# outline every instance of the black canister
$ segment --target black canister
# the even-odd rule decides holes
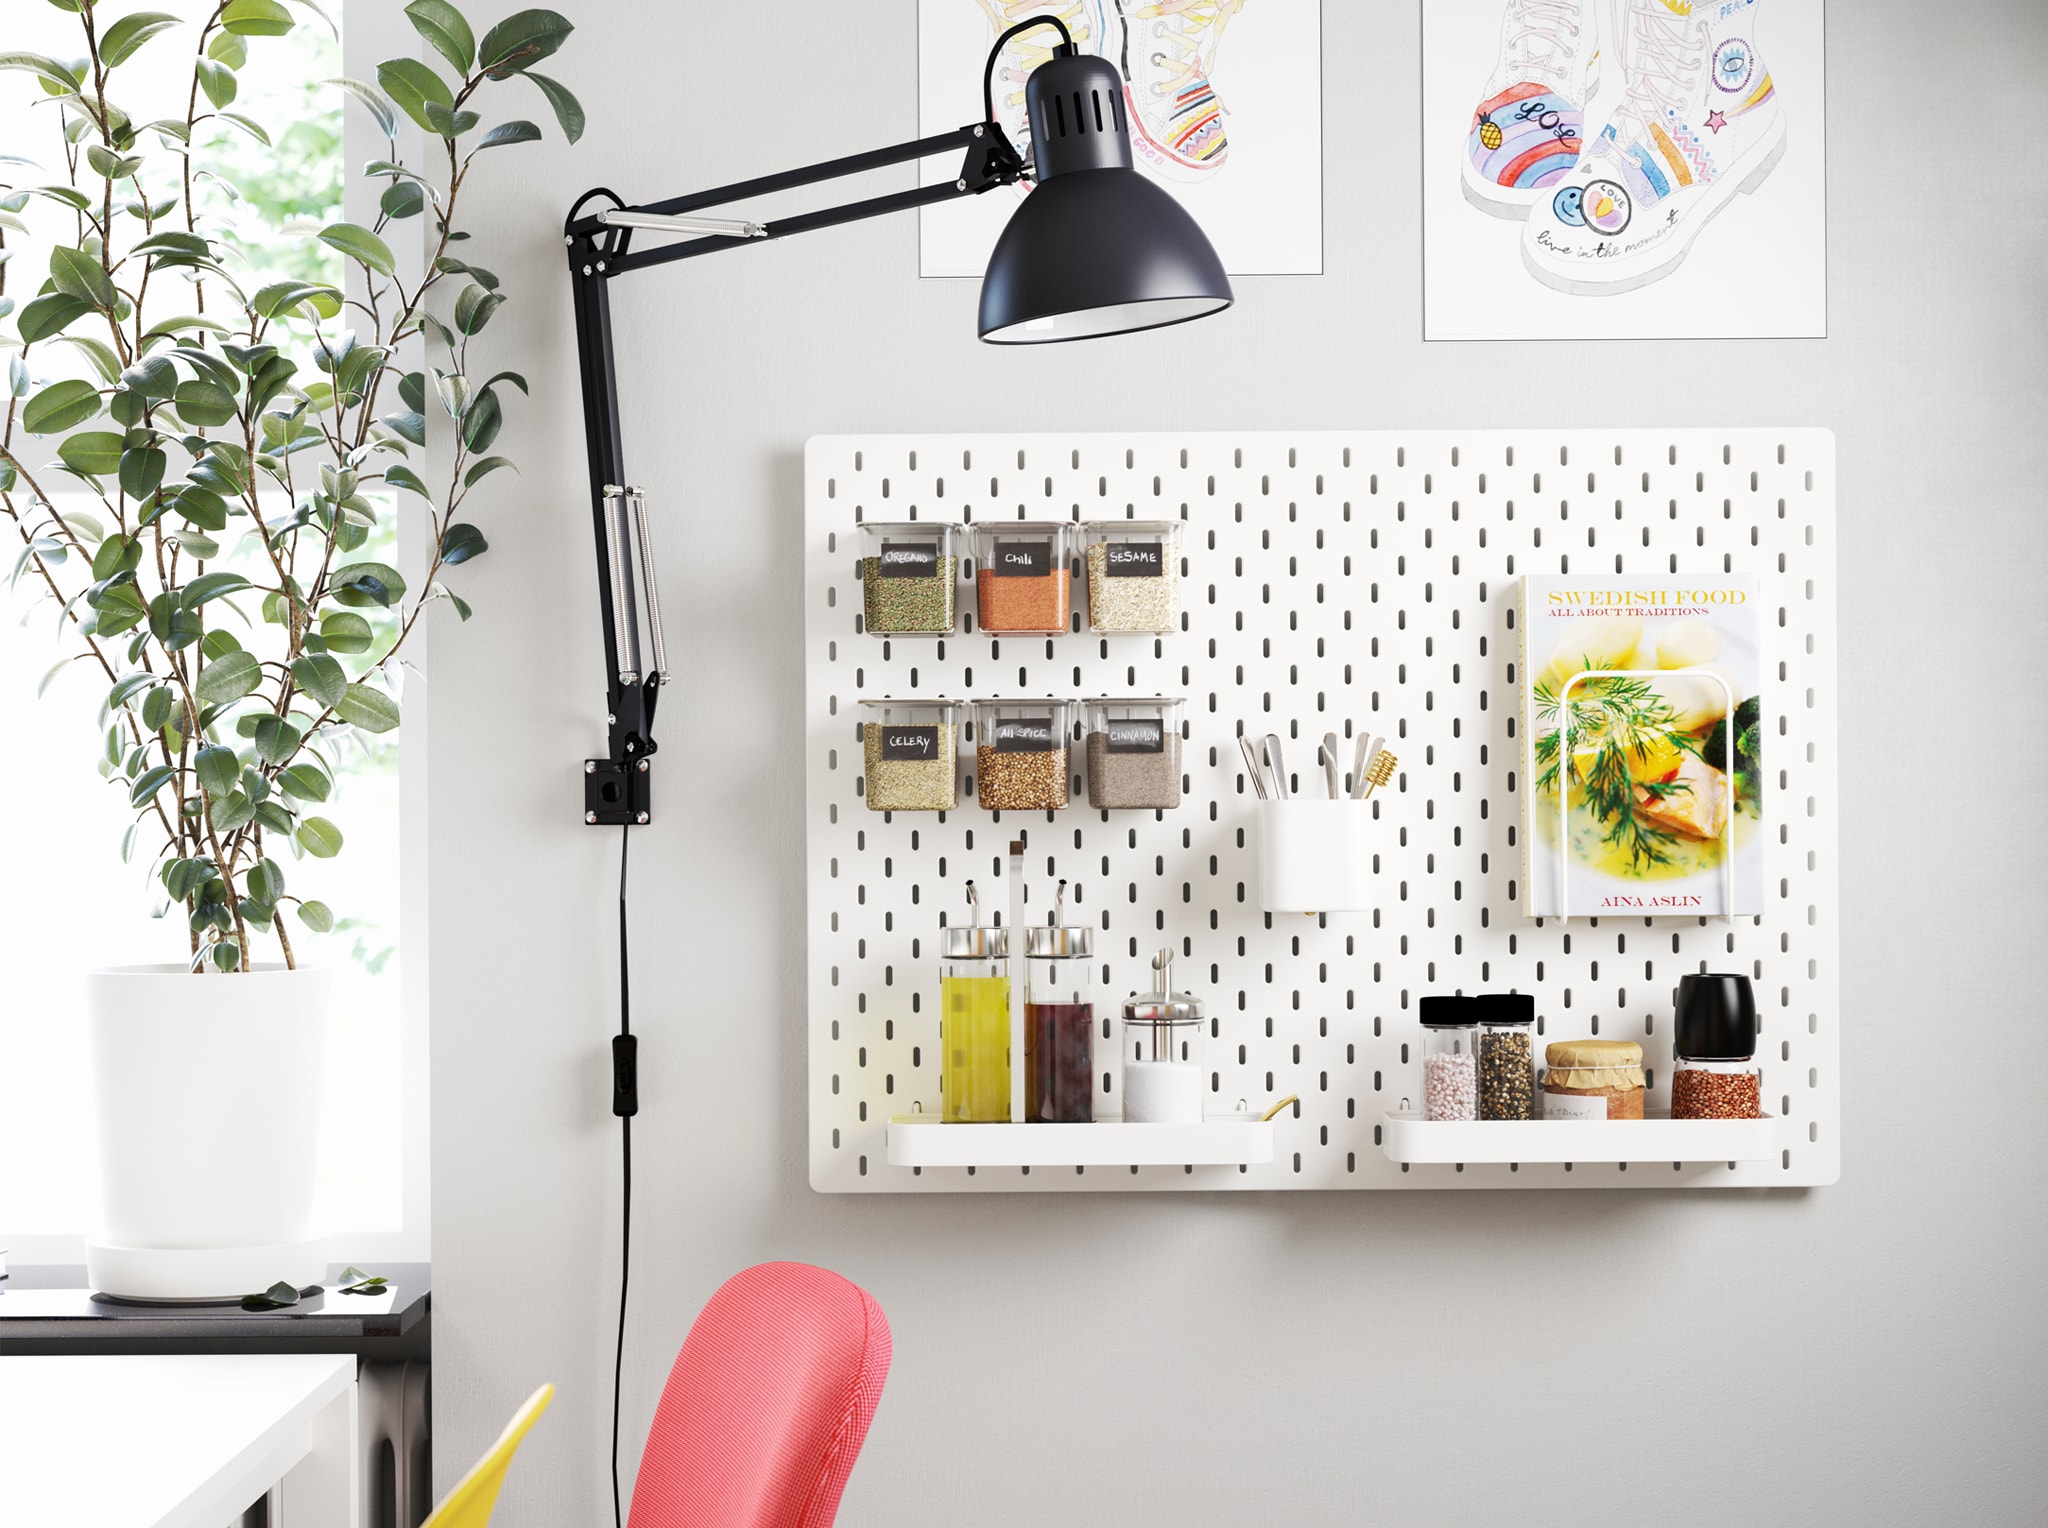
[[[1710,1060],[1749,1060],[1755,1053],[1757,1022],[1755,999],[1749,976],[1741,974],[1696,973],[1682,976],[1678,989],[1674,1029],[1674,1046],[1677,1057]]]

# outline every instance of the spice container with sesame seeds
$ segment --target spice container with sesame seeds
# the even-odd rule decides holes
[[[1480,1120],[1529,1120],[1534,1119],[1534,1075],[1532,1028],[1535,1016],[1533,997],[1527,994],[1485,994],[1477,997],[1479,1030],[1478,1098]]]
[[[863,589],[863,630],[874,635],[947,634],[955,630],[958,565],[958,527],[944,522],[874,522],[861,525],[860,573]]]
[[[1584,1039],[1552,1042],[1546,1046],[1542,1109],[1544,1119],[1639,1120],[1644,1119],[1645,1079],[1641,1046],[1632,1040]]]
[[[1096,809],[1170,809],[1179,807],[1182,797],[1182,698],[1100,698],[1083,700],[1088,805]]]
[[[1055,810],[1067,806],[1072,703],[1065,700],[981,701],[974,706],[976,786],[979,805],[988,810]]]
[[[1674,1026],[1675,1067],[1672,1078],[1671,1111],[1673,1119],[1751,1119],[1761,1117],[1761,1070],[1755,1061],[1756,1015],[1753,992],[1748,977],[1738,974],[1695,973],[1681,977]]]
[[[1089,628],[1096,632],[1168,633],[1178,629],[1181,527],[1178,521],[1131,521],[1088,522],[1082,528],[1087,576]]]
[[[1068,629],[1071,610],[1069,552],[1070,527],[1060,522],[1003,522],[975,526],[973,542],[976,569],[977,617],[980,629],[992,633],[1065,633]]]
[[[1419,1000],[1419,1018],[1424,1030],[1423,1051],[1423,1094],[1426,1118],[1432,1121],[1470,1121],[1477,1118],[1478,1079],[1476,1001],[1466,996],[1429,995]]]
[[[961,705],[949,700],[883,700],[861,701],[865,804],[872,811],[950,811],[958,805],[956,726]]]

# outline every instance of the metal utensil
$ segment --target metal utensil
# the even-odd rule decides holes
[[[1363,800],[1366,790],[1366,772],[1372,752],[1383,746],[1383,739],[1361,729],[1356,741],[1350,800]]]
[[[1373,789],[1386,784],[1391,778],[1398,764],[1398,758],[1382,746],[1375,750],[1366,767],[1367,790],[1365,795],[1369,798]]]
[[[1335,802],[1342,799],[1337,735],[1333,732],[1326,732],[1323,739],[1323,760],[1329,801]]]
[[[1283,801],[1292,799],[1280,741],[1278,733],[1267,733],[1265,737],[1265,749],[1266,759],[1274,777],[1272,783],[1275,798]]]
[[[1265,781],[1263,769],[1259,762],[1256,750],[1249,736],[1241,733],[1238,737],[1238,741],[1252,786],[1260,800],[1268,799],[1269,794]]]

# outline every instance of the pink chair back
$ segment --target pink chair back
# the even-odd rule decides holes
[[[877,1406],[893,1352],[890,1331],[881,1308],[864,1290],[831,1272],[796,1263],[772,1263],[745,1270],[728,1281],[704,1307],[682,1346],[656,1411],[633,1492],[628,1528],[829,1528]]]

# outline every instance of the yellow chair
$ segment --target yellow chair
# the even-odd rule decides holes
[[[552,1384],[543,1384],[524,1402],[492,1446],[429,1516],[422,1528],[487,1528],[501,1485],[520,1442],[550,1404],[554,1391]]]

